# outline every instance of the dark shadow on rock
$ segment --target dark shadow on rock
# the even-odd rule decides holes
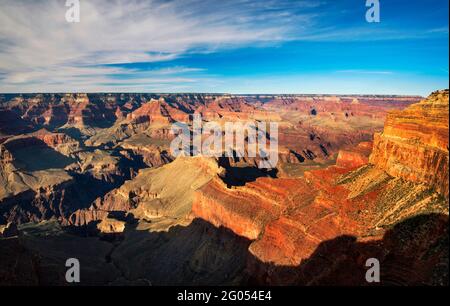
[[[0,109],[0,137],[2,134],[9,135],[18,135],[35,131],[37,128],[33,126],[31,122],[25,120],[17,113],[13,111],[5,109]]]
[[[137,284],[168,285],[237,285],[246,283],[243,272],[247,261],[248,247],[251,241],[236,235],[228,229],[216,227],[200,219],[196,219],[188,226],[173,226],[168,231],[156,232],[150,232],[136,229],[136,225],[130,224],[122,234],[97,237],[83,237],[66,233],[55,236],[43,234],[32,237],[28,236],[20,243],[20,247],[40,258],[41,263],[36,263],[39,272],[37,281],[29,284],[36,285],[67,285],[64,281],[64,276],[66,271],[65,262],[67,258],[79,258],[80,262],[82,281],[79,285],[133,285]],[[3,270],[8,276],[5,280],[22,277],[0,262],[0,276]],[[17,265],[26,268],[27,262],[19,259]],[[22,284],[28,281],[24,279],[16,282]],[[13,249],[9,253],[18,254],[17,250]],[[109,251],[105,251],[105,245],[109,245]],[[0,246],[3,247],[3,242],[0,238]],[[98,246],[93,245],[94,240]]]
[[[53,280],[62,278],[53,273],[65,273],[64,258],[76,257],[76,252],[83,250],[84,257],[103,262],[94,266],[82,267],[82,274],[90,276],[83,284],[122,285],[148,284],[159,285],[328,285],[353,286],[380,285],[448,285],[448,216],[435,214],[417,216],[403,221],[387,231],[382,239],[360,242],[355,237],[343,235],[321,243],[308,259],[303,260],[298,266],[277,266],[273,264],[261,262],[247,250],[252,241],[236,235],[225,227],[218,228],[200,219],[195,219],[189,226],[173,226],[168,231],[152,232],[137,229],[136,224],[129,224],[119,239],[77,238],[77,249],[57,249],[68,243],[65,238],[63,243],[50,235],[42,238],[49,247],[39,250],[39,257],[45,262],[47,257],[52,257],[52,268],[46,271],[44,266],[39,266],[41,280]],[[380,261],[381,283],[367,283],[365,276],[368,268],[365,264],[368,258],[376,258]],[[93,239],[104,247],[106,243],[110,245],[110,251],[101,253],[92,246]],[[24,261],[17,264],[26,268],[28,259],[24,257]],[[0,271],[9,271],[0,261]],[[42,285],[55,284],[38,281]],[[36,246],[40,245],[39,241],[35,241]],[[38,250],[30,249],[33,254]]]
[[[301,163],[303,163],[305,160],[305,158],[300,154],[293,150],[289,150],[290,153],[294,155],[297,160]]]
[[[168,231],[152,232],[136,230],[135,226],[128,226],[124,234],[125,240],[117,246],[112,254],[111,259],[121,271],[127,271],[126,279],[146,279],[155,285],[228,285],[245,283],[243,270],[247,261],[248,247],[251,241],[245,238],[238,236],[228,229],[222,227],[217,228],[202,219],[196,219],[188,226],[172,226]]]
[[[398,223],[386,232],[381,240],[374,240],[366,242],[358,242],[355,236],[340,236],[330,240],[322,242],[308,259],[302,261],[300,265],[295,267],[281,266],[262,262],[252,255],[250,256],[246,271],[249,276],[249,284],[254,285],[323,285],[356,286],[378,285],[387,286],[448,285],[449,257],[449,247],[448,216],[440,214],[428,214],[413,217]],[[366,261],[370,258],[377,258],[380,263],[380,283],[370,283],[366,281],[366,273],[370,267],[366,267]]]
[[[0,201],[0,211],[1,219],[19,224],[31,222],[39,222],[44,220],[48,220],[53,217],[59,218],[65,220],[77,210],[89,208],[95,200],[124,183],[126,179],[129,179],[130,175],[119,175],[111,176],[109,181],[98,179],[89,174],[81,174],[74,172],[68,172],[74,179],[54,187],[50,196],[42,192],[40,193],[33,190],[27,190],[9,198],[5,198]]]
[[[73,172],[68,172],[75,179],[75,183],[71,186],[70,190],[73,201],[69,198],[70,206],[68,203],[67,207],[70,208],[70,213],[71,213],[79,209],[88,208],[97,198],[102,197],[109,192],[114,189],[122,185],[126,180],[130,178],[129,174],[125,175],[109,175],[108,180],[104,179],[100,179],[93,176],[88,173],[84,174]]]
[[[90,102],[86,110],[83,111],[84,123],[89,126],[93,127],[102,128],[109,128],[115,123],[116,119],[115,113],[116,109],[108,104],[102,96],[101,94],[87,94]]]
[[[19,238],[14,238],[4,239],[0,238],[0,286],[34,286],[39,285],[39,272],[37,268],[39,265],[39,258],[36,254],[29,250],[19,243]]]
[[[37,138],[29,137],[28,138],[18,139],[6,144],[6,148],[11,152],[14,157],[14,162],[17,168],[27,171],[37,171],[51,169],[62,169],[75,161],[71,158],[60,153],[49,146],[43,141]]]
[[[220,178],[226,183],[229,188],[232,186],[244,186],[246,183],[255,181],[258,177],[269,177],[276,178],[278,171],[276,168],[272,169],[262,169],[252,166],[235,166],[230,164],[229,158],[225,157],[220,157],[218,161],[218,165],[226,169],[225,173]]]
[[[69,127],[65,128],[58,129],[57,132],[61,132],[76,140],[81,141],[85,140],[89,137],[85,135],[84,135],[79,128],[73,127]],[[83,143],[82,141],[81,146]]]

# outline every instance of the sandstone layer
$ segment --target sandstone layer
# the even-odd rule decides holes
[[[410,181],[431,185],[448,199],[449,193],[449,148],[448,144],[449,132],[449,91],[445,90],[432,93],[428,98],[401,111],[394,111],[388,114],[383,133],[375,135],[374,150],[369,161],[393,176],[403,178]]]
[[[134,217],[141,219],[150,220],[163,217],[169,217],[174,219],[186,217],[191,209],[193,194],[195,190],[201,187],[221,171],[214,159],[209,160],[202,157],[190,158],[180,157],[171,163],[156,169],[145,169],[140,171],[138,175],[131,180],[125,182],[121,187],[110,192],[95,201],[89,208],[77,211],[70,217],[69,222],[74,225],[87,225],[93,221],[102,220],[112,212],[121,212],[126,213],[130,211]]]

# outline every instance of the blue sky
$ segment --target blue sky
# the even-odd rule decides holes
[[[45,1],[6,0],[0,9],[0,92],[63,92],[67,91],[176,92],[283,93],[389,94],[415,94],[426,95],[435,89],[448,88],[448,4],[448,0],[413,1],[409,0],[380,0],[381,23],[367,23],[365,0],[315,1],[297,0],[233,0],[209,1],[181,0],[163,1],[81,0],[81,23],[69,24],[64,19],[66,8],[63,0]]]

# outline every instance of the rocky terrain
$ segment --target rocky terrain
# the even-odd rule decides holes
[[[449,108],[447,92],[437,92],[422,102],[415,104],[403,111],[392,112],[388,115],[383,133],[375,133],[375,144],[374,153],[371,157],[371,162],[391,175],[396,177],[400,177],[413,182],[424,183],[433,187],[448,199],[449,185],[448,168],[449,164],[448,155],[449,148],[448,143],[449,132],[448,125],[448,119]]]
[[[65,259],[73,257],[81,260],[83,285],[242,285],[247,284],[306,285],[311,284],[365,285],[365,260],[372,257],[379,258],[382,268],[382,283],[390,285],[448,284],[448,124],[449,104],[448,90],[433,92],[428,98],[396,96],[328,96],[324,95],[246,96],[191,94],[0,94],[0,261],[0,284],[64,285]],[[222,125],[226,122],[274,121],[279,123],[279,162],[274,170],[258,169],[254,158],[172,156],[168,147],[175,136],[169,131],[173,122],[185,122],[191,127],[193,116],[200,114],[204,122],[215,121]],[[18,263],[11,267],[11,260],[15,255]]]
[[[364,250],[342,250],[339,258],[334,254],[322,254],[327,268],[318,275],[304,275],[304,269],[310,269],[310,260],[324,242],[340,236],[352,237],[352,244],[362,241],[376,245],[377,252],[385,252],[392,256],[399,256],[394,249],[383,249],[387,235],[405,220],[414,220],[419,216],[432,216],[441,222],[440,229],[428,236],[422,233],[422,240],[405,242],[425,244],[427,253],[433,250],[433,243],[439,244],[439,260],[448,260],[448,251],[441,249],[448,239],[448,186],[448,91],[435,92],[427,99],[402,110],[389,113],[383,133],[375,138],[374,146],[369,163],[370,143],[360,143],[353,152],[340,151],[336,165],[324,169],[305,172],[304,177],[296,180],[262,178],[241,188],[230,190],[213,182],[199,190],[193,205],[194,214],[218,226],[224,226],[253,241],[248,249],[254,257],[248,267],[249,273],[258,284],[313,284],[327,282],[350,261],[367,256]],[[407,262],[403,268],[402,275],[392,275],[391,283],[408,284],[433,281],[434,266],[422,275],[413,275],[418,279],[407,279],[414,273],[416,263]],[[398,135],[392,140],[401,144],[416,143],[409,147],[410,151],[400,148],[394,151],[385,147],[393,130],[392,125],[405,118],[410,120],[404,132],[397,126]],[[359,280],[347,279],[348,284],[362,284],[363,277]],[[286,273],[280,266],[295,267],[290,273]],[[412,253],[400,256],[424,256],[414,253],[420,251],[415,249]],[[346,274],[351,275],[351,268],[347,267]],[[278,184],[283,187],[275,189]]]

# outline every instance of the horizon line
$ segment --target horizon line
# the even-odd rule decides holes
[[[339,94],[333,93],[244,93],[210,92],[145,92],[147,91],[138,92],[104,91],[83,92],[81,91],[66,91],[62,92],[58,91],[59,92],[0,92],[0,95],[20,95],[43,94],[141,94],[164,95],[202,95],[225,96],[294,96],[385,96],[408,97],[420,97],[425,98],[426,96],[419,94],[404,94],[382,93],[343,93]],[[436,91],[449,90],[446,88],[442,89],[438,89],[434,90],[429,93],[430,94]]]

